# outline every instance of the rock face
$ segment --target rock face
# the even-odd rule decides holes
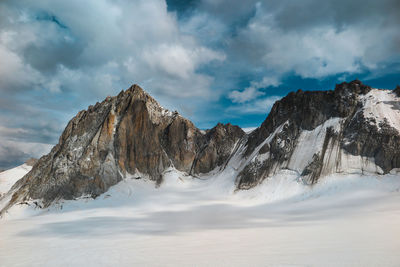
[[[261,126],[250,135],[245,146],[244,158],[248,161],[237,177],[237,186],[241,189],[251,188],[282,169],[288,169],[297,171],[306,183],[315,184],[322,175],[338,172],[368,172],[384,174],[400,167],[400,99],[396,95],[396,91],[373,89],[357,80],[348,83],[344,83],[337,85],[334,91],[320,91],[304,92],[300,90],[285,97],[281,100],[276,102],[267,118]],[[390,116],[390,123],[385,115]]]
[[[398,84],[395,89],[394,88],[394,92],[396,93],[396,95],[400,97],[400,87]]]
[[[15,184],[9,193],[11,199],[5,209],[18,202],[41,198],[44,207],[59,199],[72,199],[83,196],[95,197],[107,191],[109,187],[129,176],[150,179],[161,185],[164,172],[171,167],[195,177],[212,172],[222,172],[233,167],[237,189],[247,189],[255,186],[283,169],[294,170],[305,183],[314,184],[322,177],[331,173],[362,173],[366,172],[383,174],[400,170],[400,103],[399,88],[393,91],[373,89],[357,80],[337,85],[334,91],[294,91],[275,103],[270,113],[261,126],[249,134],[245,134],[238,126],[218,124],[210,130],[202,131],[177,113],[163,109],[156,101],[136,85],[114,97],[109,97],[84,111],[79,112],[68,124],[56,146],[36,163],[30,172]]]
[[[28,199],[42,199],[45,207],[58,199],[72,199],[86,195],[95,197],[103,193],[111,186],[119,182],[127,175],[133,175],[137,177],[146,177],[161,184],[163,171],[171,167],[195,175],[208,172],[222,166],[231,153],[233,146],[246,134],[237,126],[219,124],[214,128],[204,133],[194,126],[192,122],[182,117],[176,112],[171,112],[162,108],[158,103],[138,86],[134,86],[114,97],[109,97],[102,102],[88,108],[88,110],[79,112],[68,124],[61,136],[59,142],[48,155],[41,158],[35,165],[32,170],[12,188],[17,191],[13,194],[10,204]]]
[[[34,166],[37,162],[38,160],[35,158],[30,158],[24,163],[27,164],[29,166]]]

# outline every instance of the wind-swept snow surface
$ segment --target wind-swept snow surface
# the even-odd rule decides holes
[[[62,202],[48,210],[34,209],[34,205],[15,205],[0,221],[0,266],[400,266],[400,227],[400,192],[400,178],[395,175],[378,176],[336,175],[325,178],[312,187],[304,185],[295,172],[283,171],[272,178],[266,179],[259,187],[234,193],[232,177],[224,175],[194,179],[171,169],[166,175],[164,184],[157,188],[151,182],[141,179],[127,178],[96,199],[83,199]]]

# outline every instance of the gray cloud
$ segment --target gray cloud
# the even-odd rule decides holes
[[[28,159],[32,157],[38,158],[47,153],[51,151],[52,145],[43,144],[41,143],[23,142],[3,141],[0,145],[0,169],[7,169],[12,167],[24,163]]]
[[[253,83],[260,83],[265,79],[275,79],[279,80],[285,75],[292,73],[304,78],[310,78],[323,79],[330,76],[344,73],[348,74],[361,73],[366,71],[383,75],[382,70],[394,73],[400,69],[389,69],[385,67],[400,61],[398,41],[400,37],[398,15],[400,9],[398,1],[321,1],[309,0],[307,1],[261,1],[255,4],[256,10],[255,14],[244,27],[240,28],[230,40],[227,55],[227,61],[241,62],[237,65],[246,66],[245,71],[258,74]]]
[[[67,121],[80,110],[108,95],[113,95],[135,83],[139,83],[167,108],[177,109],[203,127],[210,127],[211,122],[228,119],[235,112],[243,114],[266,113],[276,97],[272,97],[266,88],[279,86],[286,75],[291,74],[305,78],[324,79],[333,75],[367,73],[372,77],[382,76],[400,71],[400,40],[399,23],[400,4],[398,0],[305,1],[277,0],[264,1],[214,0],[191,1],[186,6],[174,0],[175,8],[170,13],[164,0],[110,0],[67,1],[55,0],[20,1],[4,0],[0,2],[0,57],[3,62],[0,67],[0,143],[8,142],[7,151],[15,146],[15,159],[33,151],[22,150],[15,144],[19,142],[33,142],[43,144],[54,144]]]

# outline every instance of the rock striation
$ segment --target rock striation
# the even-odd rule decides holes
[[[400,170],[400,105],[399,86],[394,90],[374,89],[356,80],[351,82],[338,84],[333,91],[294,91],[275,103],[266,119],[260,127],[248,134],[238,127],[230,124],[218,124],[210,130],[202,131],[195,127],[193,123],[174,112],[164,109],[149,95],[136,84],[114,97],[107,97],[104,101],[78,113],[68,124],[55,147],[48,154],[37,161],[30,172],[15,184],[8,194],[10,200],[4,210],[16,203],[39,198],[45,208],[58,199],[72,199],[83,196],[97,197],[126,177],[145,178],[161,184],[165,172],[172,168],[196,177],[212,172],[224,172],[228,168],[233,168],[237,189],[250,189],[284,169],[295,171],[303,182],[313,184],[326,175],[333,173],[369,173],[384,174]]]

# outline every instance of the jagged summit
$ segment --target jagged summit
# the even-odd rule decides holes
[[[394,92],[396,93],[396,95],[400,97],[400,87],[398,84],[395,89],[394,88]]]
[[[338,84],[333,91],[294,91],[275,103],[263,124],[247,135],[240,127],[229,124],[218,124],[208,131],[200,131],[193,123],[176,113],[163,108],[139,86],[135,85],[113,97],[107,97],[104,101],[78,113],[68,124],[61,136],[58,144],[35,164],[31,171],[15,184],[7,195],[9,201],[4,210],[16,203],[32,199],[40,199],[45,207],[59,199],[72,199],[85,195],[95,197],[107,191],[111,186],[128,177],[145,178],[161,184],[165,171],[178,170],[194,177],[210,173],[226,172],[235,179],[237,189],[249,189],[285,169],[296,173],[304,183],[314,184],[322,177],[332,173],[368,173],[383,174],[400,170],[400,98],[397,91],[374,89],[356,80],[349,83]]]
[[[245,144],[244,158],[251,158],[246,166],[238,175],[237,181],[238,187],[244,189],[252,187],[283,169],[288,169],[297,171],[306,183],[316,183],[321,176],[337,172],[366,172],[382,174],[397,170],[400,166],[400,99],[393,90],[374,89],[356,80],[349,83],[345,82],[337,85],[333,91],[301,91],[293,92],[274,104],[269,115],[260,127],[251,133]]]
[[[369,86],[364,84],[359,80],[356,79],[348,83],[346,82],[340,83],[342,84],[337,84],[334,90],[336,92],[335,93],[348,95],[351,94],[366,94],[373,89]]]
[[[58,199],[71,199],[84,195],[95,197],[105,192],[109,187],[130,176],[146,178],[161,183],[163,174],[167,169],[172,168],[195,175],[210,171],[221,166],[229,156],[235,144],[245,134],[240,128],[229,124],[225,125],[219,125],[205,134],[197,128],[192,123],[175,112],[171,112],[163,108],[153,98],[137,85],[132,86],[114,97],[107,97],[104,101],[79,112],[68,124],[61,136],[58,143],[49,154],[41,158],[29,173],[11,189],[17,191],[13,194],[10,204],[28,199],[42,199],[45,207]]]
[[[133,98],[138,100],[142,100],[148,103],[150,103],[151,107],[161,110],[165,110],[158,102],[137,84],[135,84],[131,86],[131,87],[124,91],[121,91],[122,94],[127,94],[131,96]]]

